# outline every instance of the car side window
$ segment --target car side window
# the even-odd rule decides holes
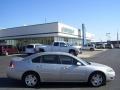
[[[74,58],[67,56],[63,55],[60,55],[59,57],[62,64],[73,65],[78,62],[77,61],[77,60],[74,59]]]
[[[40,63],[41,57],[42,56],[37,56],[39,57],[36,57],[33,59],[32,60],[33,63]]]
[[[59,42],[54,42],[54,46],[59,46]]]
[[[41,63],[45,63],[56,64],[60,64],[60,60],[58,59],[58,55],[44,55],[43,54]]]
[[[63,47],[68,46],[64,43],[60,43],[60,46]]]

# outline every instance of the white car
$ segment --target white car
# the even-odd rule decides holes
[[[18,57],[12,59],[8,68],[7,75],[10,79],[11,78],[19,80],[22,80],[24,84],[28,87],[35,87],[41,84],[39,83],[41,82],[87,82],[91,85],[95,87],[97,87],[106,84],[106,81],[109,81],[114,80],[115,76],[115,73],[113,69],[112,68],[105,65],[100,64],[92,62],[87,62],[77,57],[67,53],[61,52],[43,52],[45,53],[40,53],[34,54],[30,56],[24,58]]]
[[[38,52],[38,47],[42,45],[43,44],[28,44],[25,48],[25,53],[28,54],[33,54],[37,52]]]
[[[82,47],[83,50],[87,50],[94,51],[95,49],[95,45],[93,44],[87,44]]]

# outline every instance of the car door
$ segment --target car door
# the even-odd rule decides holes
[[[55,52],[56,50],[56,52],[60,51],[60,47],[59,42],[54,42],[53,46],[51,46],[51,50],[49,50]]]
[[[67,82],[72,81],[70,82],[76,81],[74,82],[80,81],[84,81],[85,79],[86,69],[84,65],[81,65],[79,66],[76,64],[78,61],[72,57],[63,55],[59,55],[61,56],[59,57],[61,61],[62,65],[61,63],[62,67],[61,68],[61,80]]]
[[[40,72],[41,75],[43,80],[46,82],[53,82],[60,81],[60,68],[61,70],[60,60],[58,59],[58,55],[42,55],[41,60],[41,68],[42,68]]]
[[[67,45],[68,44],[66,44],[62,42],[60,44],[60,51],[63,52],[68,52],[68,48],[69,49]]]

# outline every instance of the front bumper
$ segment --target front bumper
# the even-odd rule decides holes
[[[111,81],[115,79],[115,72],[108,72],[106,76],[106,80],[109,81]]]

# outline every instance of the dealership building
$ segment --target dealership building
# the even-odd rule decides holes
[[[65,41],[71,43],[69,44],[80,45],[82,44],[81,31],[81,30],[68,25],[57,22],[51,22],[53,23],[48,23],[32,25],[17,27],[4,29],[0,30],[0,39],[1,43],[6,43],[4,44],[19,46],[19,47],[24,46],[28,44],[34,43],[49,44],[50,44],[55,41]],[[88,36],[87,40],[89,41],[91,40]]]

